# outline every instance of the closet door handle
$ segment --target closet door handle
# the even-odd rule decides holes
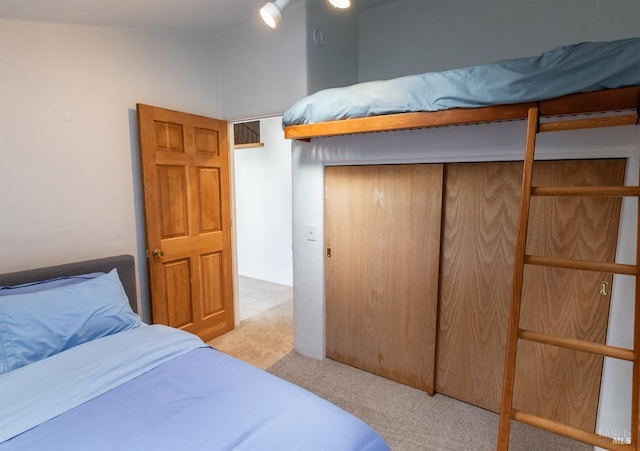
[[[601,282],[599,290],[599,294],[604,296],[608,295],[608,282]]]
[[[162,258],[164,255],[164,251],[163,251],[159,248],[155,248],[152,252],[152,256],[156,258]]]

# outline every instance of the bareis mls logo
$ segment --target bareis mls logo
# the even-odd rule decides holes
[[[610,437],[612,440],[612,444],[617,445],[631,444],[631,431],[628,429],[621,428],[617,429],[605,430],[600,430],[598,433],[603,436]]]

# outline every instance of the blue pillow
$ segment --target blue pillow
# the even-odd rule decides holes
[[[67,276],[50,279],[42,281],[30,282],[18,285],[8,286],[0,286],[0,296],[15,294],[20,294],[41,291],[61,286],[67,286],[76,284],[85,280],[94,278],[106,274],[102,272],[94,272],[96,273],[91,273],[73,276]]]
[[[114,269],[109,273],[70,285],[34,292],[0,296],[0,374],[29,364],[91,340],[140,326],[140,318],[132,311],[116,270]]]

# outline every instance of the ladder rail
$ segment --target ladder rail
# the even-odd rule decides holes
[[[540,123],[539,108],[531,107],[528,113],[527,129],[520,206],[515,244],[515,254],[505,356],[505,361],[497,447],[497,451],[508,451],[511,419],[596,446],[615,451],[640,451],[640,186],[628,187],[532,187],[533,168],[537,133],[543,132],[624,125],[638,125],[640,121],[640,108],[635,115],[616,116]],[[630,443],[621,443],[616,439],[600,435],[528,413],[513,409],[513,402],[518,342],[521,339],[633,362],[632,379],[631,419]],[[527,330],[519,328],[525,265],[534,265],[581,270],[606,272],[636,276],[634,308],[633,350]],[[530,212],[531,197],[535,196],[636,196],[638,204],[638,214],[636,232],[636,265],[603,262],[594,262],[552,257],[537,256],[525,254]]]
[[[526,251],[526,241],[529,218],[530,204],[533,170],[533,162],[535,154],[535,147],[539,117],[538,107],[529,109],[528,116],[526,140],[518,226],[515,247],[515,253],[516,257],[514,263],[511,297],[505,357],[505,367],[503,377],[503,393],[501,403],[497,451],[508,451],[515,377],[517,346],[517,332],[519,328],[521,298],[524,275],[524,259]]]
[[[632,370],[632,392],[631,415],[631,441],[635,446],[635,450],[640,449],[640,195],[637,199],[638,214],[636,232],[636,279],[635,288],[633,346],[636,357]],[[639,175],[639,184],[640,182],[640,173]]]
[[[631,115],[608,116],[583,119],[542,122],[539,125],[539,132],[547,132],[573,130],[592,128],[597,128],[628,125],[636,125],[638,122],[638,114],[629,114]]]

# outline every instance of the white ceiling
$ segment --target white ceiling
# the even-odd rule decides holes
[[[252,20],[258,20],[258,10],[267,0],[0,0],[0,19],[6,19],[108,26],[121,26],[130,27],[218,31]],[[370,8],[394,0],[353,0],[353,5],[358,5],[361,9]],[[292,0],[293,4],[304,0]]]

